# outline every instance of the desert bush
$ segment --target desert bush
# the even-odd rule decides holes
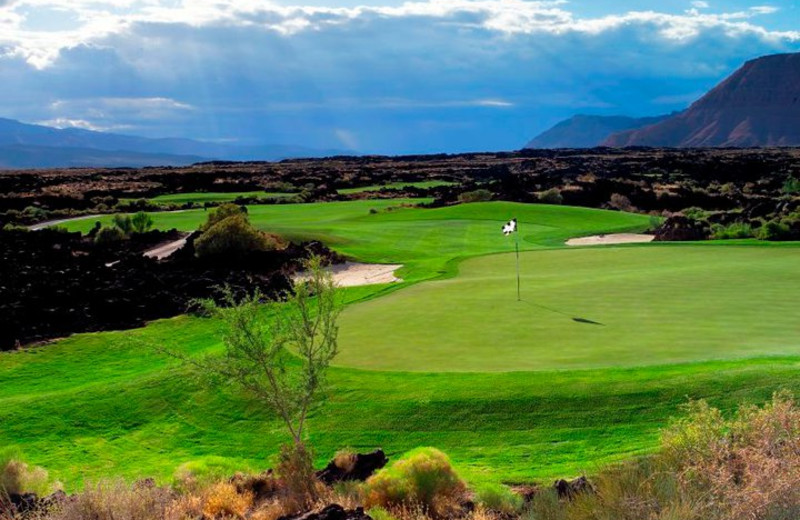
[[[125,239],[125,234],[121,229],[115,226],[116,227],[102,227],[95,233],[94,242],[99,245],[115,243]]]
[[[347,472],[352,471],[355,466],[357,459],[357,453],[351,449],[347,448],[338,451],[334,456],[333,461],[335,466]]]
[[[608,205],[610,207],[622,211],[630,211],[635,209],[630,201],[627,196],[617,193],[613,193],[610,198]]]
[[[418,505],[433,516],[444,516],[456,506],[466,491],[466,486],[454,470],[448,457],[440,451],[433,448],[419,448],[406,454],[398,461],[369,478],[366,483],[366,507],[407,507]]]
[[[209,212],[206,222],[200,228],[201,231],[206,231],[218,223],[230,217],[242,217],[249,222],[246,208],[233,203],[223,203],[218,206]]]
[[[87,485],[83,491],[75,495],[68,501],[51,513],[48,520],[116,520],[120,519],[131,520],[161,520],[172,517],[176,519],[180,516],[167,516],[168,512],[176,513],[173,502],[175,497],[169,489],[155,486],[141,485],[130,485],[120,481],[113,482],[103,482],[93,485]]]
[[[282,445],[278,460],[277,473],[283,481],[287,504],[295,509],[301,510],[309,507],[319,499],[322,486],[316,477],[313,465],[313,456],[310,450],[303,444]]]
[[[131,217],[128,215],[124,215],[118,214],[113,217],[114,224],[125,236],[130,235],[133,230],[133,225]]]
[[[234,517],[239,518],[243,518],[245,514],[253,505],[253,496],[250,492],[239,493],[233,484],[226,482],[218,482],[206,490],[203,499],[203,514],[209,519]]]
[[[457,200],[462,203],[483,202],[492,200],[493,196],[492,192],[486,189],[477,189],[477,190],[460,193]]]
[[[140,211],[133,215],[130,220],[131,222],[132,231],[135,233],[145,233],[151,229],[154,223],[152,218],[147,213]]]
[[[216,256],[224,254],[234,254],[252,251],[263,251],[277,249],[280,241],[274,236],[262,232],[253,227],[243,215],[236,215],[224,219],[207,228],[199,238],[194,243],[197,256],[201,257]]]
[[[556,188],[551,188],[547,190],[538,194],[538,198],[540,202],[548,204],[563,204],[563,197],[560,191]]]
[[[507,487],[499,484],[488,484],[478,487],[475,491],[475,499],[478,504],[488,510],[508,515],[512,515],[519,512],[522,508],[523,504],[523,500],[521,496],[515,493]]]
[[[789,225],[777,220],[770,220],[763,225],[758,231],[757,238],[761,240],[772,241],[791,240],[791,234]]]
[[[792,195],[796,194],[800,194],[800,179],[795,178],[790,176],[785,182],[781,190],[786,194]]]
[[[716,224],[712,226],[712,234],[711,238],[720,240],[729,239],[753,238],[754,232],[750,224],[742,222],[734,222],[728,225]]]
[[[31,467],[23,461],[21,454],[17,450],[11,449],[0,451],[0,499],[5,496],[30,492],[36,493],[42,495],[49,493],[51,490],[49,483],[47,471],[40,467]]]
[[[742,406],[730,419],[703,401],[688,403],[686,415],[673,421],[662,433],[661,449],[655,455],[605,469],[592,478],[594,492],[578,494],[570,500],[559,499],[553,490],[535,494],[528,513],[531,519],[544,520],[788,520],[800,517],[800,491],[796,484],[800,476],[800,410],[790,393],[776,393],[764,407]]]

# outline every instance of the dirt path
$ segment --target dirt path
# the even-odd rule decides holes
[[[653,235],[625,233],[614,234],[598,235],[568,239],[565,245],[572,246],[610,245],[615,244],[640,243],[647,243],[653,241],[655,237]]]
[[[186,235],[177,240],[166,243],[144,252],[143,256],[160,260],[169,256],[181,248],[185,245],[189,234]]]
[[[335,283],[341,287],[346,287],[376,284],[383,284],[403,281],[394,275],[395,271],[403,266],[399,264],[370,264],[351,262],[344,262],[346,263],[334,265],[328,268],[332,273]],[[296,281],[304,279],[307,275],[306,273],[299,273],[294,277]]]

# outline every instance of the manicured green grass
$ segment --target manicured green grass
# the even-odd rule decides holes
[[[345,445],[362,451],[381,446],[393,457],[420,444],[437,446],[452,456],[458,467],[471,482],[543,480],[593,471],[601,464],[653,449],[658,431],[689,397],[705,397],[727,409],[744,400],[766,400],[776,387],[800,389],[799,357],[601,370],[492,373],[405,373],[336,368],[331,373],[331,401],[312,415],[309,425],[319,464]],[[264,469],[281,444],[289,439],[278,423],[225,387],[206,387],[172,362],[141,347],[120,332],[79,335],[36,350],[0,355],[0,444],[19,446],[31,462],[46,467],[73,490],[84,480],[119,474],[130,479],[150,475],[166,481],[183,462],[215,462],[229,473],[239,468]],[[182,317],[157,322],[133,334],[147,342],[167,345],[191,354],[215,350],[214,323],[200,318]]]
[[[644,230],[650,223],[646,216],[579,208],[494,202],[433,209],[389,209],[397,200],[250,207],[251,218],[258,226],[297,238],[321,238],[338,250],[362,261],[404,263],[403,277],[414,282],[439,276],[435,281],[349,289],[344,293],[350,304],[342,319],[341,355],[331,373],[331,402],[310,417],[310,433],[320,464],[343,446],[361,450],[384,447],[392,458],[416,446],[433,445],[447,452],[470,481],[524,482],[594,472],[599,465],[654,449],[658,431],[688,398],[705,398],[728,410],[743,401],[765,401],[776,388],[800,389],[797,312],[791,303],[800,283],[796,244],[773,248],[754,245],[651,245],[589,249],[563,249],[565,238],[601,232]],[[18,445],[32,462],[44,466],[74,489],[82,479],[113,475],[167,479],[180,464],[191,461],[221,465],[227,471],[264,468],[287,436],[279,424],[226,387],[206,387],[170,360],[154,354],[139,343],[166,345],[193,355],[219,350],[213,321],[185,316],[150,324],[141,330],[78,335],[35,350],[0,354],[0,444]],[[515,302],[513,239],[500,235],[500,224],[514,215],[520,220],[524,302]],[[195,229],[206,217],[203,211],[153,214],[159,228]],[[72,229],[89,229],[93,221],[70,222]],[[574,322],[575,317],[601,324]]]
[[[425,209],[399,206],[411,204],[414,200],[396,199],[281,205],[256,205],[248,208],[251,221],[258,227],[295,239],[315,239],[323,241],[342,253],[358,260],[377,263],[400,263],[407,266],[398,273],[404,280],[415,281],[453,272],[454,260],[493,253],[513,251],[513,239],[502,236],[501,227],[510,217],[517,217],[520,223],[520,249],[530,250],[559,246],[570,237],[601,232],[641,231],[650,227],[649,216],[584,208],[499,202],[467,204],[435,209]],[[179,212],[152,213],[156,228],[164,229],[175,228],[186,231],[196,229],[208,217],[205,209]],[[67,223],[67,229],[87,231],[93,227],[95,218]],[[111,223],[111,215],[98,219],[105,224]]]
[[[592,248],[530,252],[520,255],[522,301],[516,301],[515,255],[491,255],[471,259],[460,264],[458,277],[421,284],[349,307],[341,318],[341,364],[372,369],[431,371],[484,371],[541,370],[646,365],[765,355],[800,355],[800,311],[797,306],[800,283],[799,248],[660,246]]]
[[[405,188],[411,188],[428,189],[443,186],[451,186],[457,183],[446,181],[434,180],[432,181],[408,182],[398,182],[381,185],[372,185],[363,187],[347,188],[337,190],[338,193],[344,195],[360,193],[374,191],[378,191],[382,189],[395,190],[399,190]]]
[[[207,202],[224,202],[233,201],[239,198],[286,198],[295,196],[298,194],[277,192],[252,191],[248,192],[201,192],[183,193],[167,194],[154,197],[149,201],[156,204],[183,204],[191,202],[199,204]]]

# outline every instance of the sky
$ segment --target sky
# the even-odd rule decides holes
[[[748,60],[767,54],[800,51],[800,0],[662,0],[554,0],[536,1],[512,0],[231,0],[0,0],[0,117],[61,127],[76,127],[151,137],[183,137],[245,145],[271,143],[384,154],[514,150],[562,119],[578,114],[646,116],[682,110]]]

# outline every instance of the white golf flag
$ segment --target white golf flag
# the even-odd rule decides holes
[[[511,220],[502,227],[502,231],[505,236],[507,236],[511,234],[512,233],[517,231],[517,222],[516,218],[512,218]]]

